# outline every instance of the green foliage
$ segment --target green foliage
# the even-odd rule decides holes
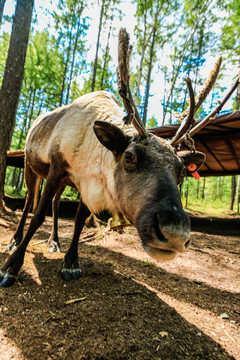
[[[182,203],[185,208],[192,211],[196,211],[200,213],[208,213],[214,216],[221,216],[225,215],[229,213],[229,208],[231,196],[231,176],[227,176],[223,177],[214,177],[200,178],[199,180],[195,180],[192,176],[185,179],[182,185],[181,194]],[[235,211],[237,211],[237,202],[235,202]]]
[[[16,122],[11,147],[13,149],[18,149],[23,148],[25,142],[25,138],[32,121],[43,111],[51,111],[59,105],[61,90],[61,86],[62,82],[59,73],[63,72],[63,59],[55,42],[55,38],[49,34],[48,30],[45,30],[30,36],[30,38],[25,65],[25,71],[21,94],[16,118]]]
[[[63,193],[61,198],[64,199],[75,201],[78,199],[78,191],[75,189],[69,186],[66,186],[66,187]]]
[[[109,66],[108,66],[111,59],[110,55],[107,58],[107,62],[104,67],[104,65],[102,59],[98,59],[97,70],[96,74],[95,87],[95,91],[102,90],[110,91],[111,92],[116,95],[117,95],[116,89],[116,85],[114,81],[116,77],[116,74],[112,72]],[[83,85],[76,93],[77,97],[85,94],[91,91],[91,87],[92,79],[91,77],[85,79]],[[92,61],[90,68],[92,69],[94,65]]]
[[[153,116],[149,119],[148,120],[146,126],[146,128],[153,128],[158,126],[158,124],[157,119]]]
[[[240,4],[239,0],[229,0],[223,3],[223,7],[225,14],[224,25],[221,31],[221,50],[225,52],[232,61],[233,62],[238,62],[239,64],[240,58],[240,20],[239,22],[240,16]]]
[[[9,46],[10,36],[9,34],[5,32],[0,39],[0,84],[2,83],[5,67],[5,65],[7,57],[8,48]]]

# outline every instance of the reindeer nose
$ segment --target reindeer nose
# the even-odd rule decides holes
[[[186,249],[188,248],[191,242],[190,238],[184,245]]]
[[[181,208],[173,207],[172,209],[164,210],[164,212],[161,212],[156,215],[155,228],[155,232],[159,241],[161,242],[163,248],[167,250],[168,249],[170,250],[183,252],[186,251],[190,244],[190,220],[188,216]]]
[[[157,220],[161,228],[162,227],[171,227],[173,230],[176,229],[180,230],[181,228],[184,229],[190,229],[190,221],[189,217],[185,211],[181,207],[174,205],[171,207],[169,206],[160,211],[156,214],[157,216]]]

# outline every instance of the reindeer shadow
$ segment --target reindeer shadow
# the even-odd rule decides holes
[[[224,349],[194,326],[185,321],[177,312],[158,297],[155,292],[133,280],[129,275],[125,276],[121,273],[127,265],[127,273],[133,273],[134,278],[138,280],[136,275],[140,271],[148,275],[147,284],[157,289],[161,289],[161,282],[168,281],[170,294],[182,299],[185,295],[178,291],[174,291],[178,276],[170,275],[166,272],[153,266],[145,267],[137,261],[103,248],[84,245],[80,252],[80,260],[83,273],[83,277],[78,281],[65,282],[60,277],[60,271],[62,259],[50,259],[40,252],[32,252],[35,270],[31,272],[21,271],[18,283],[10,288],[1,290],[1,305],[4,310],[0,314],[2,319],[1,326],[7,338],[11,340],[21,351],[25,359],[145,359],[234,359]],[[198,285],[182,279],[189,282],[189,291]],[[0,253],[0,262],[6,256]],[[28,269],[28,255],[25,261]],[[120,268],[123,261],[124,267]]]
[[[145,279],[144,283],[158,291],[163,293],[179,301],[191,304],[199,308],[213,312],[218,316],[226,311],[226,306],[231,304],[230,315],[232,320],[240,324],[239,299],[239,293],[233,293],[225,290],[221,290],[210,286],[203,282],[191,280],[173,273],[168,272],[165,270],[152,264],[149,266],[145,263],[129,258],[124,255],[99,246],[96,246],[94,251],[95,257],[107,260],[117,264],[119,267],[124,262],[124,267],[128,267],[128,273],[131,273],[134,280],[142,282],[143,275]]]

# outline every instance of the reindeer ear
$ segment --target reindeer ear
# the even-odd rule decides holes
[[[95,121],[93,128],[96,135],[101,144],[105,146],[108,149],[113,152],[114,156],[116,157],[124,152],[124,151],[128,145],[130,140],[130,137],[125,135],[119,128],[115,126],[110,123],[102,121]]]
[[[186,167],[187,167],[192,164],[195,164],[196,166],[196,170],[198,170],[202,165],[205,161],[206,157],[204,153],[200,152],[197,151],[193,153],[188,151],[180,151],[179,153],[178,151],[178,156],[182,159]]]

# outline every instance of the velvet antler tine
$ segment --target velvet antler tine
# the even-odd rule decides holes
[[[204,101],[212,89],[217,79],[220,69],[222,61],[222,57],[220,56],[215,63],[203,87],[203,88],[199,94],[196,99],[194,97],[194,106],[193,117],[196,112]],[[212,112],[197,125],[189,131],[189,136],[193,136],[196,133],[202,128],[207,125],[207,124],[216,114],[224,104],[226,102],[225,99],[228,95],[222,101],[221,105],[217,106]],[[184,125],[181,125],[179,129],[176,134],[171,141],[172,146],[176,146],[184,140]],[[186,117],[186,115],[192,111],[192,106],[193,102],[190,96],[190,102],[189,107],[176,117],[180,118],[178,119],[182,119]],[[230,93],[231,91],[233,91],[231,88]],[[185,121],[182,122],[185,124]],[[189,92],[190,94],[190,89]]]
[[[132,48],[129,45],[129,35],[126,31],[126,29],[121,28],[119,32],[118,41],[118,71],[117,69],[118,77],[118,89],[119,93],[123,100],[124,106],[128,114],[125,119],[125,123],[132,123],[137,130],[141,137],[146,138],[148,137],[148,134],[142,123],[141,119],[136,106],[133,100],[129,84],[129,77],[130,79],[129,70],[129,65]]]
[[[239,75],[236,81],[235,81],[233,85],[229,91],[225,96],[221,102],[219,102],[217,106],[200,122],[190,130],[189,135],[189,136],[193,136],[209,123],[221,110],[230,97],[239,85],[240,83],[240,77]],[[175,146],[176,145],[180,143],[184,140],[184,136],[183,136],[176,142]]]
[[[194,113],[198,112],[197,111],[205,100],[208,95],[212,89],[216,81],[221,67],[222,62],[222,58],[220,55],[214,64],[214,65],[207,79],[204,84],[203,88],[195,99],[195,108]],[[189,111],[189,107],[188,106],[183,112],[179,114],[175,114],[176,117],[181,121],[186,117]]]
[[[197,98],[195,101],[195,114],[198,109],[199,109],[201,105],[205,100],[208,95],[212,89],[218,77],[222,62],[222,56],[219,56],[214,65],[207,79],[204,84],[203,88],[197,97]]]
[[[219,102],[217,106],[212,110],[210,114],[209,114],[189,132],[190,137],[191,136],[195,135],[198,131],[208,124],[221,110],[230,97],[240,84],[240,77],[238,77],[229,91],[225,96],[221,102]]]
[[[189,107],[188,116],[182,122],[177,132],[173,138],[171,139],[170,143],[173,147],[177,145],[179,143],[179,139],[190,129],[194,121],[195,105],[195,101],[194,94],[191,81],[189,78],[185,78],[184,80],[187,84],[189,93],[190,103]]]

